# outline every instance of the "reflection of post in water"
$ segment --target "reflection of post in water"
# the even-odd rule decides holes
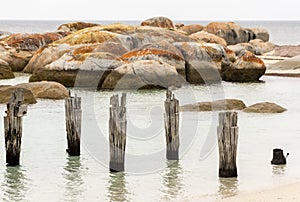
[[[273,175],[278,175],[276,176],[283,175],[285,174],[286,166],[287,165],[273,165],[272,169]]]
[[[81,161],[79,156],[72,156],[74,157],[69,156],[68,158],[67,156],[67,162],[65,168],[64,166],[64,171],[63,176],[66,181],[66,187],[65,185],[66,191],[65,196],[67,201],[69,199],[73,201],[73,200],[77,199],[78,195],[79,197],[83,191],[82,184],[83,186],[83,182],[82,175],[84,171],[82,166]]]
[[[237,195],[239,191],[238,190],[238,182],[237,178],[219,178],[219,190],[218,192],[221,197],[226,197],[233,196]]]
[[[168,161],[166,170],[163,174],[163,183],[165,190],[163,191],[165,194],[165,200],[174,198],[173,199],[177,197],[177,195],[179,195],[182,188],[183,188],[182,179],[182,168],[179,161]]]
[[[126,184],[127,184],[124,172],[111,172],[110,174],[110,178],[108,188],[108,200],[113,202],[117,202],[130,201],[129,194],[128,189],[127,191]]]
[[[26,178],[25,171],[19,166],[15,167],[7,167],[6,170],[4,178],[4,182],[1,184],[1,188],[4,194],[3,201],[24,201],[25,199],[26,193],[28,190],[28,179]]]

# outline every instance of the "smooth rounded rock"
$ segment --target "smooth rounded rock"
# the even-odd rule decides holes
[[[250,106],[244,109],[243,111],[247,113],[282,113],[288,110],[279,105],[275,103],[267,102],[262,102]]]
[[[42,99],[63,99],[69,97],[69,91],[62,85],[56,82],[48,82],[44,81],[40,82],[26,83],[22,83],[14,86],[22,88],[29,90],[33,93],[33,95],[37,100],[37,98]]]
[[[214,43],[222,45],[224,47],[228,46],[227,45],[226,41],[222,38],[216,35],[203,31],[199,32],[198,32],[190,35],[190,37],[196,41],[202,41],[208,43]]]
[[[185,105],[180,107],[180,110],[183,111],[200,111],[198,112],[207,111],[213,111],[232,110],[242,110],[246,108],[246,107],[245,103],[241,100],[235,99],[222,99],[224,100],[220,100],[209,102],[201,102],[194,104]]]
[[[264,75],[266,70],[266,67],[263,61],[255,56],[254,54],[248,51],[245,51],[240,54],[235,62],[225,68],[222,68],[222,74],[221,72],[222,79],[226,81],[237,82],[253,82],[258,81],[260,77]]]
[[[102,86],[102,89],[120,90],[124,89],[131,90],[145,89],[154,88],[160,88],[179,87],[185,82],[179,75],[176,70],[176,68],[166,63],[160,61],[148,60],[140,60],[129,64],[125,64],[117,68],[110,73],[106,78]]]
[[[5,104],[9,103],[13,90],[19,88],[23,89],[24,95],[24,101],[21,103],[26,104],[33,104],[37,102],[33,94],[30,90],[24,88],[12,86],[0,86],[0,102],[1,104]]]
[[[146,20],[141,23],[141,26],[151,26],[165,28],[170,29],[174,29],[175,27],[173,23],[169,18],[163,17],[153,17],[155,18],[151,18]]]

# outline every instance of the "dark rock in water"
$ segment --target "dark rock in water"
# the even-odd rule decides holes
[[[242,110],[246,108],[246,106],[242,100],[232,99],[227,99],[223,100],[219,100],[211,102],[201,102],[194,104],[185,105],[180,107],[180,110],[183,111],[213,111],[232,110]]]
[[[226,68],[222,68],[222,74],[221,72],[222,79],[226,81],[237,82],[251,82],[258,81],[261,76],[263,76],[266,70],[266,67],[263,61],[255,56],[255,55],[248,51],[243,51],[238,57],[236,61],[227,67]]]
[[[63,24],[58,27],[57,29],[58,31],[69,32],[75,32],[89,27],[100,26],[100,24],[93,23],[79,22],[73,22],[71,23]]]
[[[262,102],[250,106],[243,110],[244,112],[249,113],[282,113],[284,112],[288,110],[274,103],[268,102]]]
[[[8,63],[0,59],[0,79],[10,79],[15,78],[15,77],[8,64]]]
[[[274,149],[273,152],[273,158],[271,162],[272,165],[286,165],[286,158],[283,153],[283,150],[281,149]]]
[[[281,46],[277,46],[271,51],[263,55],[270,56],[287,57],[294,57],[300,55],[300,45],[295,46],[293,45],[285,45]]]
[[[200,41],[208,43],[214,43],[222,45],[224,47],[228,46],[227,45],[226,41],[222,38],[218,36],[204,31],[201,31],[190,35],[190,37],[196,41]]]
[[[171,29],[175,29],[175,27],[172,21],[169,19],[165,17],[153,17],[155,18],[151,18],[146,20],[141,23],[141,26],[151,26],[164,28]]]
[[[223,22],[212,22],[207,25],[203,30],[204,31],[211,33],[223,38],[227,43],[229,45],[233,45],[235,44],[248,42],[253,39],[255,39],[255,36],[253,32],[249,29],[244,28],[238,25],[233,22],[227,22],[229,23]]]
[[[202,31],[204,27],[202,25],[196,24],[193,24],[189,25],[181,26],[181,27],[177,29],[187,33],[189,35]]]
[[[176,70],[176,68],[166,63],[160,61],[148,60],[140,60],[129,64],[125,64],[113,70],[106,78],[102,85],[102,89],[110,89],[119,90],[123,89],[132,90],[154,88],[160,88],[179,87],[185,82],[179,75]]]
[[[58,33],[32,34],[14,34],[1,40],[0,43],[0,58],[8,63],[10,68],[14,71],[22,71],[35,52],[40,48],[59,39],[60,39],[67,35],[67,33],[60,32]]]
[[[0,86],[0,102],[1,104],[5,104],[9,103],[11,96],[12,91],[17,88],[19,88],[21,87],[9,86]],[[21,103],[32,104],[36,103],[36,100],[33,95],[31,91],[24,88],[22,88],[20,89],[23,89],[24,95],[24,101]]]

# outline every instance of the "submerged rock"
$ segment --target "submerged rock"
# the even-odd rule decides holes
[[[274,103],[268,102],[262,102],[250,106],[244,109],[243,111],[247,113],[282,113],[288,110]]]
[[[246,107],[245,103],[241,100],[233,99],[226,99],[222,100],[219,100],[211,102],[201,102],[194,104],[190,104],[182,106],[180,108],[181,111],[200,111],[198,112],[205,111],[213,111],[232,110],[242,110],[246,108]]]
[[[0,86],[0,102],[1,104],[5,104],[9,103],[13,90],[19,88],[23,89],[24,95],[24,101],[21,103],[26,104],[33,104],[37,102],[35,98],[34,97],[33,93],[31,91],[24,88],[12,86]]]
[[[153,17],[155,18],[151,18],[146,20],[141,23],[141,26],[151,26],[165,28],[170,29],[174,29],[175,27],[172,21],[169,19],[165,17]]]
[[[132,90],[154,88],[160,88],[179,87],[185,82],[179,75],[176,70],[176,68],[166,63],[160,61],[148,60],[140,60],[129,64],[125,64],[113,70],[106,78],[102,85],[102,89],[113,89],[118,90],[125,89]]]
[[[300,70],[300,55],[298,56],[284,60],[281,61],[273,64],[271,64],[268,66],[268,70]]]
[[[73,23],[68,23],[60,25],[57,29],[58,31],[69,32],[76,32],[76,31],[84,29],[89,27],[100,26],[100,24],[93,23],[81,22],[71,22]]]
[[[269,56],[286,57],[294,57],[300,55],[300,45],[285,45],[281,46],[277,46],[271,51],[263,55]]]
[[[243,51],[238,57],[236,61],[227,67],[226,68],[222,68],[222,74],[221,72],[222,79],[226,81],[239,82],[251,82],[258,81],[261,76],[264,75],[265,71],[266,71],[266,67],[263,61],[255,56],[255,55],[248,51]]]

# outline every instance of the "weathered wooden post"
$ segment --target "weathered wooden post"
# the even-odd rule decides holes
[[[273,152],[273,158],[271,162],[272,165],[286,165],[286,157],[289,155],[289,153],[287,153],[287,156],[285,157],[283,153],[283,150],[281,149],[274,149]]]
[[[81,130],[81,121],[82,117],[81,102],[81,98],[76,95],[75,96],[75,97],[66,98],[65,101],[65,106],[66,126],[68,147],[67,151],[70,156],[79,156],[80,154],[80,150]]]
[[[238,132],[238,128],[237,124],[238,116],[237,112],[227,111],[228,112],[223,112],[219,113],[219,125],[217,129],[218,136],[219,156],[219,177],[223,177],[228,178],[233,177],[237,177],[236,157],[237,155]]]
[[[117,172],[124,171],[125,156],[126,142],[126,130],[127,126],[126,113],[126,95],[124,92],[121,97],[121,103],[119,103],[119,96],[117,95],[112,96],[110,100],[110,105],[111,105],[110,109],[109,130],[110,153],[110,162],[109,167],[111,172]]]
[[[23,89],[16,89],[12,91],[11,98],[8,104],[7,105],[7,112],[6,110],[7,115],[4,118],[5,138],[6,158],[6,162],[8,166],[16,166],[20,164],[21,141],[22,137],[22,117],[27,114],[27,107],[26,105],[22,105],[22,103],[24,99]]]
[[[165,122],[165,132],[166,136],[167,152],[167,159],[170,160],[179,160],[179,143],[180,145],[179,138],[179,102],[172,93],[172,92],[168,90],[166,94],[165,109],[165,116],[164,114]]]

